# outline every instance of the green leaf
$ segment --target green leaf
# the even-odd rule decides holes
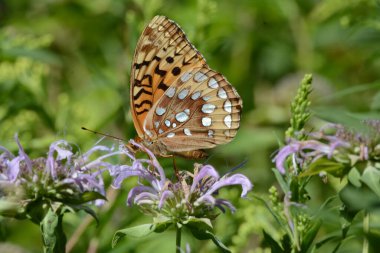
[[[367,185],[379,198],[380,196],[380,171],[375,168],[371,166],[368,166],[364,171],[362,177],[361,176],[361,181]]]
[[[284,235],[281,239],[281,243],[283,248],[283,251],[284,253],[293,252],[292,249],[292,244],[291,240],[289,236],[289,233],[285,234]]]
[[[351,222],[362,207],[362,206],[357,207],[351,204],[356,203],[356,199],[357,201],[360,194],[361,195],[356,188],[351,185],[347,185],[339,192],[339,196],[341,200],[344,204],[342,208],[340,210],[340,215],[346,220]]]
[[[280,244],[270,235],[263,230],[264,240],[263,246],[269,246],[271,249],[271,253],[282,253],[284,252]]]
[[[332,123],[339,123],[346,126],[349,126],[354,129],[358,129],[359,130],[363,128],[363,125],[361,119],[360,119],[348,111],[344,110],[340,108],[334,108],[325,106],[321,106],[319,107],[314,107],[313,110],[314,114],[320,118]]]
[[[80,209],[84,211],[88,214],[92,216],[95,220],[98,226],[99,222],[98,218],[94,210],[87,206],[83,205],[82,205]]]
[[[356,187],[361,187],[362,183],[359,181],[361,180],[361,176],[358,170],[354,167],[355,168],[352,168],[348,174],[348,179],[350,183]]]
[[[374,94],[372,101],[371,106],[371,108],[373,111],[380,110],[380,92],[377,92],[375,96]]]
[[[211,239],[214,243],[221,251],[222,252],[230,253],[231,252],[228,248],[228,247],[223,244],[211,231],[203,231],[201,232],[193,228],[190,229],[190,230],[194,236],[196,238],[199,240],[206,240]]]
[[[141,225],[116,231],[116,232],[114,235],[112,242],[112,248],[116,246],[116,245],[120,239],[126,236],[137,238],[143,237],[148,235],[155,231],[156,227],[155,228],[155,224],[145,224]]]
[[[374,229],[370,228],[372,229],[367,233],[365,235],[367,238],[369,242],[370,247],[370,251],[368,252],[377,252],[380,247],[380,233],[379,229]]]
[[[211,239],[214,243],[221,251],[222,252],[232,252],[213,234],[212,230],[213,228],[210,220],[205,218],[200,218],[190,217],[189,219],[182,223],[182,224],[190,230],[194,237],[198,239],[199,240],[206,240]]]
[[[62,202],[68,205],[73,205],[71,206],[83,204],[99,199],[106,200],[105,196],[104,196],[98,192],[94,191],[87,191],[80,194],[70,195],[64,196],[64,197]]]
[[[325,172],[337,177],[341,177],[344,176],[348,168],[342,164],[328,159],[326,158],[321,158],[311,164],[307,170],[301,172],[300,175],[302,177],[316,175],[322,172]]]
[[[205,231],[212,231],[213,229],[210,219],[202,218],[191,217],[181,224],[190,229],[195,237],[200,240],[206,240],[211,238],[206,233],[205,235]]]
[[[22,209],[19,202],[9,201],[5,199],[0,199],[0,215],[2,216],[16,218]]]
[[[366,83],[358,85],[354,85],[351,87],[346,88],[340,91],[332,93],[331,95],[326,95],[328,96],[321,97],[321,101],[323,101],[325,102],[329,100],[334,99],[335,100],[339,98],[343,98],[346,96],[354,94],[358,94],[362,92],[369,92],[367,91],[373,92],[370,90],[377,91],[378,91],[380,87],[380,82],[378,81],[377,81],[370,83]]]
[[[324,237],[317,242],[315,243],[316,249],[320,248],[321,247],[327,243],[328,243],[332,241],[338,241],[342,238],[341,234],[335,233],[331,235],[328,235]]]
[[[165,216],[160,216],[155,218],[153,224],[154,222],[155,227],[154,232],[159,233],[163,232],[173,224],[173,220]]]
[[[60,59],[50,52],[46,50],[40,49],[27,49],[19,47],[15,47],[1,52],[5,54],[3,55],[9,56],[18,57],[16,56],[26,57],[39,61],[46,63],[53,64],[61,64]]]
[[[182,222],[183,225],[189,228],[195,228],[199,230],[203,230],[212,231],[213,229],[211,222],[209,219],[203,218],[190,217],[184,222]]]
[[[308,252],[308,251],[320,228],[322,224],[322,222],[320,219],[316,219],[318,220],[315,220],[312,226],[311,226],[303,237],[303,239],[301,245],[302,252]]]
[[[339,193],[339,197],[344,204],[344,208],[341,212],[343,217],[350,221],[354,218],[357,213],[362,210],[370,210],[374,209],[378,210],[380,205],[380,200],[378,195],[373,192],[370,188],[366,187],[357,188],[350,184],[347,184]]]
[[[92,191],[88,191],[81,194],[81,199],[83,202],[81,203],[84,203],[92,201],[99,199],[106,200],[106,197],[99,193],[100,192]]]
[[[342,244],[346,241],[353,240],[351,239],[355,238],[355,235],[347,236],[347,232],[350,227],[351,226],[347,226],[342,228],[342,232],[341,230],[337,230],[324,237],[317,242],[315,244],[315,248],[318,249],[325,245],[325,244],[329,243],[333,244],[334,242],[336,245],[333,251],[332,250],[333,253],[338,252],[339,249]]]
[[[25,210],[25,212],[28,218],[29,219],[34,223],[38,225],[40,225],[42,221],[46,218],[46,211],[43,206],[47,204],[39,199],[38,200],[32,201],[27,204]]]
[[[283,177],[279,171],[275,168],[272,168],[272,170],[275,175],[276,179],[280,186],[283,192],[286,193],[290,191],[290,190]]]
[[[287,224],[283,222],[282,218],[278,215],[265,200],[259,196],[255,195],[252,196],[262,202],[267,209],[272,215],[280,226],[285,226],[283,227],[287,226]]]
[[[230,253],[231,251],[211,232],[210,231],[206,231],[206,235],[207,233],[211,239],[214,243],[219,249],[221,252],[226,253]]]
[[[58,215],[50,208],[44,218],[40,224],[41,231],[43,240],[44,250],[45,253],[65,253],[66,237],[63,231],[62,224],[63,215]]]

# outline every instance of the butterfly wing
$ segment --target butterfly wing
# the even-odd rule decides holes
[[[160,143],[169,151],[174,152],[180,152],[212,148],[219,144],[227,143],[233,139],[239,127],[240,121],[240,115],[242,107],[242,100],[236,91],[226,79],[220,74],[214,71],[205,65],[204,67],[197,67],[185,72],[166,90],[164,94],[153,106],[145,118],[144,128],[148,135],[158,139]]]
[[[139,40],[135,51],[134,60],[131,71],[130,90],[131,97],[130,100],[134,125],[139,137],[144,138],[143,122],[154,104],[160,99],[169,86],[171,86],[180,75],[191,69],[202,66],[207,66],[203,57],[192,45],[187,39],[184,33],[176,23],[163,16],[155,16],[143,32]]]

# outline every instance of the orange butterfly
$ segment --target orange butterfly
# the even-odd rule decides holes
[[[130,97],[133,121],[139,137],[137,140],[149,149],[156,155],[167,156],[174,154],[190,158],[202,158],[208,155],[202,150],[212,148],[217,145],[230,142],[234,137],[239,127],[242,101],[238,93],[221,74],[209,68],[204,58],[187,39],[184,33],[176,23],[163,16],[156,16],[144,30],[138,42],[135,52],[131,72],[131,78]]]

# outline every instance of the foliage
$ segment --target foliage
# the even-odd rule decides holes
[[[269,1],[186,0],[182,1],[125,0],[115,1],[109,0],[35,1],[0,1],[0,145],[16,152],[17,147],[12,138],[17,131],[29,155],[35,158],[46,154],[46,148],[57,139],[65,139],[79,144],[85,150],[93,146],[98,138],[81,130],[82,125],[126,139],[136,136],[129,110],[129,79],[130,67],[136,42],[143,28],[155,14],[165,15],[179,23],[193,43],[205,57],[212,68],[222,73],[236,87],[243,100],[242,125],[234,141],[211,151],[208,162],[223,174],[243,161],[248,161],[239,171],[251,179],[255,186],[253,197],[249,200],[239,200],[239,192],[221,190],[219,194],[236,204],[237,212],[220,216],[213,226],[215,234],[224,245],[235,252],[280,252],[288,250],[297,252],[359,252],[365,242],[369,251],[375,252],[379,239],[379,171],[377,162],[357,163],[353,166],[323,157],[318,160],[300,174],[282,173],[275,169],[271,159],[276,150],[286,145],[289,137],[295,138],[300,130],[298,142],[310,139],[309,133],[315,132],[328,122],[340,124],[355,132],[363,130],[363,119],[380,119],[380,50],[378,44],[380,33],[379,5],[377,0]],[[136,181],[125,181],[118,192],[110,188],[111,179],[105,174],[108,202],[104,207],[94,208],[99,219],[99,225],[85,213],[66,214],[62,224],[67,236],[66,252],[83,252],[96,248],[97,252],[167,252],[173,250],[174,232],[170,229],[162,233],[136,239],[128,238],[120,241],[115,248],[111,247],[114,232],[125,227],[134,227],[151,222],[135,209],[125,206],[126,192],[136,185]],[[0,239],[29,252],[41,252],[40,231],[22,221],[1,219]],[[313,81],[303,94],[305,114],[297,115],[295,97],[300,80],[305,73],[313,73]],[[189,243],[192,252],[212,252],[217,250],[213,243],[200,243],[185,231],[182,236],[183,244]],[[182,169],[192,167],[192,161],[177,159],[177,166]],[[161,159],[161,165],[172,165],[171,159]],[[286,169],[293,164],[289,157],[285,162]],[[106,140],[111,146],[114,140]]]

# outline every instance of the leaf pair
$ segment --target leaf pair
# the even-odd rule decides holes
[[[190,230],[193,236],[199,240],[212,240],[217,247],[223,252],[231,252],[213,233],[213,229],[210,220],[205,218],[200,218],[192,217],[184,222],[175,224],[172,220],[166,219],[162,219],[151,224],[145,224],[129,228],[118,230],[115,234],[112,241],[112,247],[115,247],[119,240],[126,236],[131,237],[138,238],[146,236],[154,232],[159,233],[163,232],[167,229],[172,225],[175,225],[179,227],[185,227]]]

